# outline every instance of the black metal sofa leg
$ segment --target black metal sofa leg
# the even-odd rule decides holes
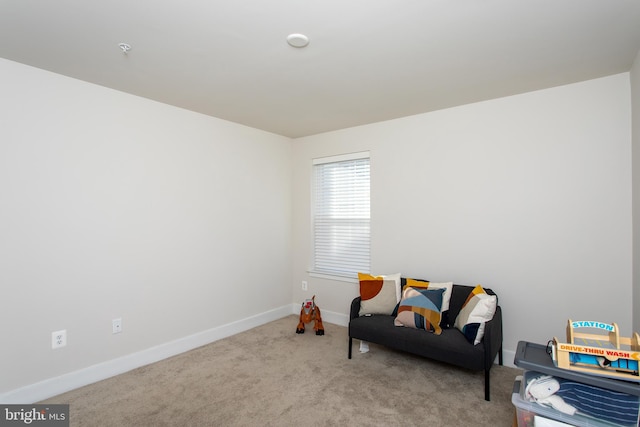
[[[351,359],[352,357],[352,340],[353,340],[350,336],[349,338],[349,342],[348,355],[348,359]]]
[[[490,401],[490,371],[489,369],[485,369],[485,399],[486,401]]]

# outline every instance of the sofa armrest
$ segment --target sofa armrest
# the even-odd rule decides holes
[[[352,300],[350,311],[350,320],[359,317],[361,299],[360,295]]]
[[[502,365],[502,348],[503,340],[502,317],[501,307],[497,305],[496,311],[492,319],[485,324],[485,329],[483,342],[485,357],[485,369],[490,369],[497,355],[499,355],[499,361]]]

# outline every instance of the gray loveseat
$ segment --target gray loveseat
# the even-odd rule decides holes
[[[453,327],[456,318],[461,309],[474,287],[454,284],[451,296],[449,310],[443,317],[442,325],[442,332],[439,336],[423,330],[394,326],[394,315],[373,315],[359,316],[360,308],[360,297],[355,298],[352,302],[350,310],[348,356],[351,360],[353,339],[357,339],[368,342],[411,353],[428,358],[476,371],[485,370],[485,400],[490,401],[490,370],[497,355],[501,366],[503,362],[502,344],[503,337],[501,308],[498,303],[493,319],[485,324],[485,330],[483,339],[477,346],[469,342],[459,330]],[[495,295],[494,291],[485,288],[486,294]],[[406,284],[406,279],[402,278],[402,284]]]

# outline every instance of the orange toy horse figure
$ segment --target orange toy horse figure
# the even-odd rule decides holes
[[[319,307],[315,303],[315,294],[312,299],[308,299],[303,302],[300,314],[300,320],[295,333],[301,334],[305,332],[305,324],[315,320],[314,328],[316,335],[324,335],[324,328],[322,323],[321,314]]]

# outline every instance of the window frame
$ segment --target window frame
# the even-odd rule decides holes
[[[357,272],[369,273],[371,262],[371,203],[370,199],[371,187],[371,164],[369,151],[364,151],[326,157],[316,158],[312,160],[311,183],[311,251],[310,266],[308,272],[309,276],[354,283],[358,281]],[[317,170],[318,166],[348,162],[354,162],[367,159],[366,171],[367,175],[366,192],[367,218],[357,218],[357,216],[337,219],[340,223],[345,221],[352,226],[358,223],[366,222],[366,243],[358,245],[361,249],[366,249],[366,262],[359,267],[354,263],[349,262],[350,266],[358,271],[341,271],[318,268],[318,253],[317,249],[318,243],[317,230],[318,214],[318,193]],[[355,211],[361,213],[364,206],[356,203]],[[339,247],[341,245],[332,240],[332,244]],[[358,178],[348,177],[346,179],[356,180]],[[346,215],[355,215],[352,211]],[[351,166],[357,168],[355,164]],[[324,262],[326,263],[326,256]]]

